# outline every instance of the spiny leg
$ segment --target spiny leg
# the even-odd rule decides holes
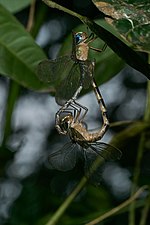
[[[86,107],[73,100],[69,102],[69,106],[67,107],[71,107],[73,108],[68,108],[64,110],[64,109],[62,111],[62,108],[64,108],[63,106],[61,109],[61,112],[60,111],[59,115],[64,112],[66,112],[66,110],[74,110],[74,122],[78,121],[78,122],[82,121],[86,114],[88,110]],[[81,114],[83,114],[81,118],[79,119],[80,116],[82,111],[85,112]]]
[[[81,113],[82,108],[78,106],[78,104],[74,101],[72,101],[70,105],[74,110],[76,112],[74,116],[74,121],[75,123],[78,119]]]
[[[80,112],[78,115],[77,113],[77,117],[75,119],[75,123],[77,121],[82,122],[84,118],[88,111],[88,109],[84,106],[74,101],[71,103],[71,106],[77,109],[77,106],[79,108]],[[81,111],[85,111],[84,112],[81,118],[79,120],[79,116],[81,115]]]
[[[55,126],[58,132],[58,133],[62,134],[66,134],[66,132],[62,131],[61,126],[60,127],[61,122],[59,121],[61,121],[60,117],[61,119],[61,114],[65,112],[66,110],[67,112],[67,107],[69,107],[70,101],[70,100],[66,102],[65,105],[58,110],[55,115]]]
[[[105,43],[102,48],[102,49],[91,47],[93,46],[89,46],[89,48],[93,50],[98,52],[102,52],[106,50],[107,46],[107,44]]]
[[[80,85],[71,99],[70,99],[64,104],[65,105],[61,107],[57,112],[55,116],[55,126],[58,132],[61,133],[62,133],[61,129],[59,123],[60,125],[60,114],[63,112],[70,106],[72,102],[76,100],[82,89],[83,88],[82,85]]]
[[[106,42],[101,49],[92,47],[93,46],[89,46],[89,48],[93,50],[98,52],[102,52],[106,50],[107,46]],[[92,32],[89,36],[88,41],[86,42],[88,45],[92,42],[96,40],[98,37],[93,35],[95,34],[93,33]]]
[[[68,108],[70,104],[71,100],[70,100],[66,102],[65,105],[58,110],[55,115],[55,128],[57,129],[58,133],[62,134],[66,134],[67,132],[68,131],[63,131],[61,128],[61,115],[67,112],[68,112]],[[72,115],[72,112],[69,113]],[[74,114],[75,116],[75,111]]]

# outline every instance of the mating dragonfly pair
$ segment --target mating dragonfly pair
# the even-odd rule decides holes
[[[55,99],[58,104],[62,106],[56,114],[56,128],[60,134],[68,135],[70,139],[70,142],[65,144],[62,148],[49,155],[49,161],[52,168],[58,170],[65,171],[73,169],[75,166],[79,156],[83,156],[84,160],[85,176],[91,176],[94,171],[91,171],[91,167],[94,161],[99,158],[101,162],[115,160],[121,158],[121,152],[117,148],[105,143],[99,142],[108,128],[109,124],[106,108],[99,89],[96,84],[94,77],[95,60],[88,60],[89,49],[101,52],[106,48],[106,44],[102,49],[97,49],[89,45],[92,42],[96,39],[92,33],[89,37],[85,32],[73,33],[73,43],[71,56],[63,56],[53,60],[45,60],[40,63],[38,67],[38,76],[40,80],[47,83],[50,82],[56,84],[57,82]],[[91,85],[93,89],[102,114],[103,123],[102,127],[97,131],[92,133],[88,131],[87,126],[84,121],[85,116],[89,110],[86,107],[78,103],[76,100],[82,89],[86,89],[90,87]],[[95,170],[95,174],[99,175],[99,164]]]

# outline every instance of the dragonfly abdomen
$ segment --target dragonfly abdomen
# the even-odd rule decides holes
[[[101,139],[105,133],[109,125],[110,124],[104,123],[104,124],[101,129],[95,132],[91,133],[85,128],[87,127],[84,127],[82,123],[73,123],[72,125],[71,123],[70,131],[70,135],[71,139],[75,141],[76,142],[80,143],[84,142],[91,143],[95,142]]]

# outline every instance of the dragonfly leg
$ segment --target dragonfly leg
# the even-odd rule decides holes
[[[74,110],[75,114],[74,112],[74,122],[78,121],[78,119],[81,113],[81,109],[82,111],[81,107],[78,107],[78,105],[74,100],[70,105]]]
[[[88,41],[86,42],[89,46],[89,42],[90,43],[97,39],[97,36],[94,36],[94,33],[91,33],[88,38]]]
[[[66,131],[62,131],[60,124],[61,118],[61,114],[66,110],[69,105],[69,101],[67,101],[64,106],[59,109],[56,113],[55,118],[55,126],[58,132],[58,133],[62,134],[66,134],[67,132],[68,131],[64,132]]]
[[[81,109],[78,107],[74,107],[77,105],[73,103],[74,101],[75,100],[71,99],[67,101],[57,112],[55,116],[55,126],[58,132],[58,133],[63,134],[67,134],[67,131],[62,130],[60,125],[61,125],[62,114],[66,114],[65,113],[67,114],[69,112],[71,116],[74,118],[79,117],[77,116],[81,114],[80,113]],[[73,112],[71,112],[68,110],[73,110]],[[73,117],[73,113],[74,113],[74,117]]]
[[[89,48],[93,50],[98,52],[102,52],[106,50],[107,46],[107,44],[105,43],[102,48],[102,49],[91,47],[93,46],[89,46]]]
[[[87,42],[86,42],[88,46],[91,42],[92,42],[96,40],[98,37],[93,35],[95,34],[93,33],[91,33],[89,37]],[[93,50],[98,52],[102,52],[106,50],[107,44],[105,43],[102,48],[102,49],[91,47],[93,46],[89,46],[89,48]]]
[[[71,102],[76,100],[78,96],[82,90],[83,87],[84,86],[80,85],[71,99],[72,101]]]
[[[84,118],[88,111],[88,109],[84,106],[74,101],[73,101],[71,105],[73,107],[74,107],[76,110],[78,106],[79,110],[79,112],[76,117],[75,120],[76,121],[82,122]],[[81,111],[83,111],[84,112],[81,117],[79,120],[79,117],[81,115]]]

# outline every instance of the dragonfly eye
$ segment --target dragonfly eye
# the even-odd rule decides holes
[[[67,116],[63,118],[62,119],[60,123],[60,126],[63,131],[68,131],[70,127],[70,125],[72,121],[70,117],[71,116]]]
[[[69,125],[68,121],[65,121],[61,123],[61,129],[64,131],[68,131],[69,127]]]
[[[75,40],[76,44],[78,44],[87,39],[87,34],[84,32],[79,32],[75,34]]]
[[[76,44],[79,44],[80,43],[82,38],[81,37],[78,33],[75,37]]]

